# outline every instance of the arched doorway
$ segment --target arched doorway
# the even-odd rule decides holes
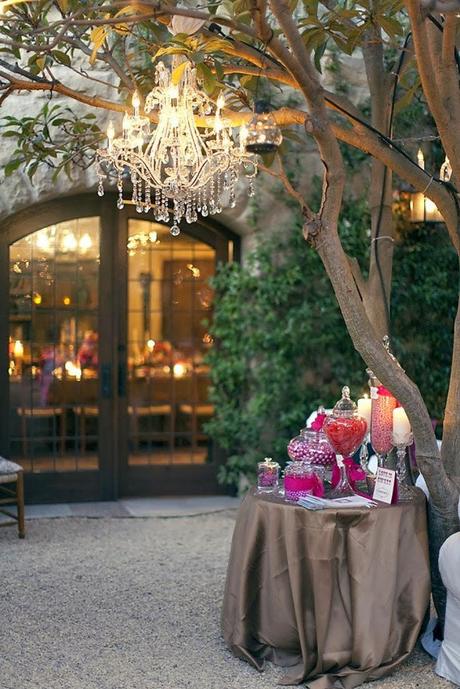
[[[205,434],[204,424],[214,411],[208,399],[209,371],[204,355],[213,344],[209,331],[213,294],[209,283],[218,263],[233,260],[238,254],[238,238],[217,224],[185,226],[179,238],[170,237],[169,228],[137,214],[132,206],[118,212],[113,198],[82,195],[36,206],[9,219],[1,228],[1,259],[4,270],[0,316],[3,365],[0,380],[9,411],[0,422],[0,451],[25,466],[28,499],[38,501],[111,499],[126,495],[202,494],[220,491],[215,477],[222,455]]]

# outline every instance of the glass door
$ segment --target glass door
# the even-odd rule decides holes
[[[219,227],[189,225],[174,239],[166,226],[140,218],[133,207],[118,212],[113,194],[101,199],[84,195],[54,201],[22,212],[3,225],[0,237],[0,263],[4,268],[0,282],[0,339],[4,364],[0,369],[0,387],[8,401],[9,413],[0,416],[0,453],[24,466],[27,499],[32,502],[114,499],[123,495],[200,494],[220,492],[216,474],[223,455],[206,434],[206,424],[215,411],[209,398],[210,372],[205,355],[214,344],[209,330],[213,309],[213,291],[209,282],[219,262],[232,260],[235,236]]]
[[[128,216],[125,251],[127,256],[127,289],[126,294],[127,328],[121,349],[127,354],[122,368],[125,380],[122,386],[126,401],[122,408],[126,460],[122,467],[122,494],[143,494],[215,492],[220,490],[216,478],[219,453],[206,433],[205,425],[215,412],[209,399],[210,371],[205,356],[214,343],[208,329],[212,318],[213,291],[209,281],[215,273],[218,260],[226,259],[222,252],[228,252],[228,242],[218,242],[215,234],[197,226],[187,228],[177,237],[172,237],[167,226]]]
[[[115,496],[113,478],[115,458],[111,456],[112,442],[103,429],[113,427],[113,334],[107,326],[111,321],[112,306],[106,296],[111,293],[110,274],[110,240],[114,230],[112,216],[102,217],[101,206],[91,205],[99,213],[86,217],[70,217],[73,210],[80,211],[80,203],[71,203],[47,210],[43,217],[38,208],[36,222],[31,214],[23,224],[20,220],[8,240],[8,334],[1,337],[8,340],[8,419],[2,430],[2,452],[25,468],[26,498],[31,502],[77,500],[93,500]],[[69,218],[52,224],[44,224],[44,218],[64,216]],[[101,282],[102,266],[110,284]],[[27,225],[41,228],[25,233]]]

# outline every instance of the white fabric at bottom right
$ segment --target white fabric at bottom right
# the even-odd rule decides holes
[[[439,567],[443,582],[447,590],[447,602],[444,635],[436,666],[436,673],[460,687],[460,532],[449,537],[441,547],[439,557]]]

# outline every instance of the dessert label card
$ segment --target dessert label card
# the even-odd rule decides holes
[[[396,473],[394,470],[378,467],[373,496],[374,499],[385,503],[390,504],[397,501],[397,494]]]

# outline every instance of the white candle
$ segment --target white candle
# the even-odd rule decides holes
[[[367,432],[370,433],[371,416],[371,412],[372,400],[366,396],[358,399],[357,403],[358,407],[358,414],[366,420],[367,426]]]
[[[393,410],[393,441],[396,446],[404,446],[409,445],[411,433],[411,428],[409,420],[403,407],[398,407]]]

